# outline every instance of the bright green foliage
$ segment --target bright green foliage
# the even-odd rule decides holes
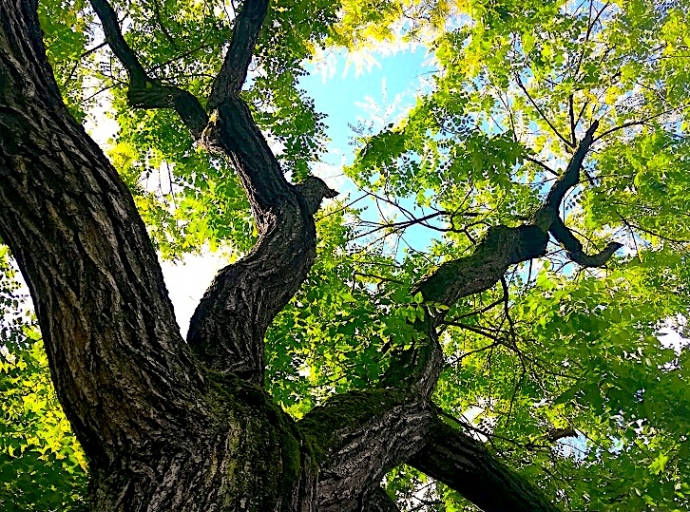
[[[84,510],[83,498],[87,482],[86,461],[57,400],[50,378],[45,351],[36,328],[31,320],[22,315],[20,290],[14,278],[16,272],[6,264],[6,250],[0,256],[0,379],[0,509],[7,511],[43,512]]]
[[[0,417],[0,508],[9,511],[72,511],[85,510],[84,498],[87,484],[87,467],[84,455],[55,396],[48,370],[46,356],[42,344],[38,341],[24,351],[3,353],[0,359],[0,392],[3,398]]]
[[[658,341],[666,325],[684,333],[690,305],[690,101],[690,2],[641,0],[528,2],[512,0],[273,1],[246,92],[261,128],[280,149],[280,161],[295,180],[306,176],[326,144],[323,117],[299,85],[305,61],[327,47],[374,51],[380,42],[420,40],[426,44],[437,68],[428,90],[405,115],[375,134],[358,134],[356,158],[344,172],[370,198],[348,207],[348,200],[319,213],[319,257],[305,285],[267,333],[267,387],[283,407],[298,418],[335,392],[373,386],[385,370],[391,350],[416,343],[412,322],[439,308],[410,293],[415,284],[443,261],[469,254],[490,225],[518,225],[531,217],[594,120],[601,122],[579,185],[567,195],[560,214],[591,254],[613,240],[626,244],[604,269],[581,270],[554,241],[547,257],[514,267],[494,289],[466,298],[447,312],[448,326],[442,337],[447,362],[434,398],[453,423],[475,433],[509,464],[559,498],[566,510],[683,511],[690,508],[690,348]],[[84,1],[41,3],[48,51],[65,98],[77,117],[83,118],[106,87],[112,95],[107,110],[120,126],[108,154],[131,189],[157,247],[166,258],[221,245],[237,259],[252,247],[254,235],[246,201],[229,164],[199,151],[172,112],[131,110],[126,104],[124,72],[100,45],[102,38]],[[52,494],[66,500],[83,479],[81,460],[48,391],[44,363],[34,345],[21,351],[7,333],[31,333],[18,326],[3,332],[3,342],[12,348],[0,374],[5,425],[27,425],[0,450],[18,476],[1,479],[27,510]],[[125,36],[151,75],[205,96],[218,69],[234,16],[230,2],[146,1],[113,3],[130,22]],[[473,510],[460,496],[406,466],[387,475],[387,490],[406,508],[450,511]],[[374,202],[398,214],[378,215]],[[32,391],[14,389],[23,380]],[[68,506],[47,504],[40,511]]]

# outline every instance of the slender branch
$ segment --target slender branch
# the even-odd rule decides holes
[[[498,342],[504,339],[497,333],[493,333],[482,328],[477,326],[474,326],[455,321],[444,321],[443,324],[449,326],[465,329]]]
[[[616,126],[604,132],[594,139],[593,143],[594,142],[598,141],[611,134],[617,131],[630,127],[643,125],[654,119],[670,113],[676,110],[678,110],[683,107],[677,106],[652,115],[640,120],[632,121]]]
[[[194,48],[190,49],[167,60],[155,65],[150,68],[150,72],[153,72],[165,67],[174,62],[185,58],[190,56],[199,51],[214,45],[214,43],[204,43]]]
[[[246,79],[247,73],[262,24],[268,10],[268,0],[245,0],[242,10],[237,17],[229,49],[226,55],[218,76],[213,84],[208,104],[210,108],[215,108],[227,100],[230,95],[239,93]]]
[[[537,165],[538,165],[551,174],[558,177],[558,173],[556,171],[546,164],[537,159],[532,157],[528,155],[523,155],[524,159]]]
[[[588,22],[584,40],[582,45],[582,50],[578,56],[578,60],[571,75],[575,81],[578,81],[577,76],[581,67],[587,48],[587,44],[590,40],[591,35],[595,25],[598,21],[605,10],[609,7],[610,3],[606,3],[597,13],[593,20],[592,17],[592,13],[594,1],[590,0],[590,3],[588,13]],[[573,146],[577,140],[573,137]]]
[[[568,140],[567,140],[553,124],[541,108],[531,96],[518,73],[515,73],[515,78],[518,85],[533,106],[537,111],[540,116],[547,124],[553,132],[560,140],[564,142],[566,146],[571,147],[575,146]]]
[[[478,310],[463,314],[458,316],[453,319],[455,321],[472,316],[484,313],[497,306],[503,303],[503,297],[494,301]]]
[[[165,26],[163,22],[158,1],[159,0],[155,0],[151,3],[153,3],[153,7],[156,18],[157,23],[162,32],[165,37],[169,42],[173,48],[173,49],[178,50],[177,45],[174,39]]]
[[[589,105],[589,100],[585,100],[582,105],[578,114],[576,117],[575,124],[578,125],[583,118],[584,113],[587,108]]]
[[[127,43],[122,34],[115,11],[107,0],[91,0],[92,6],[101,21],[108,45],[126,69],[130,79],[130,85],[128,91],[128,98],[132,107],[143,108],[172,108],[176,110],[184,123],[195,138],[199,137],[209,120],[206,112],[197,98],[189,92],[174,86],[164,85],[149,78],[135,53]]]
[[[83,52],[76,61],[69,74],[66,78],[63,84],[63,88],[67,87],[67,86],[72,79],[82,59],[93,53],[101,48],[108,43],[105,41]]]
[[[576,123],[574,109],[574,95],[572,92],[568,97],[568,115],[570,123],[570,134],[573,147],[577,143],[576,132]]]
[[[488,345],[475,349],[465,352],[458,356],[453,360],[449,362],[447,366],[451,366],[457,364],[464,359],[469,356],[487,350],[491,350],[502,344],[498,341],[494,341]],[[453,325],[452,323],[448,325]]]
[[[621,220],[630,230],[635,229],[641,231],[650,235],[669,242],[682,244],[686,243],[690,243],[690,239],[684,239],[672,238],[650,229],[646,228],[627,219],[622,215],[618,211],[617,214]],[[633,241],[635,241],[635,237],[633,236]]]

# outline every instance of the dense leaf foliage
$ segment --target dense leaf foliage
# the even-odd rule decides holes
[[[84,510],[83,498],[87,483],[86,461],[55,396],[48,369],[47,358],[34,322],[22,309],[27,300],[15,278],[16,270],[8,266],[6,248],[0,256],[0,329],[3,345],[0,349],[0,391],[2,398],[0,423],[0,506],[7,511],[68,511]]]
[[[298,418],[336,392],[369,387],[380,380],[395,349],[414,346],[417,341],[413,323],[429,314],[444,313],[444,368],[433,398],[449,421],[486,442],[493,452],[560,501],[566,510],[649,511],[690,510],[690,351],[684,339],[690,294],[690,123],[690,2],[640,0],[607,2],[551,0],[531,3],[512,1],[282,1],[272,3],[244,93],[263,132],[278,151],[283,169],[297,182],[315,169],[326,146],[325,120],[300,84],[308,60],[338,49],[376,54],[378,44],[424,43],[436,69],[412,107],[388,125],[354,132],[355,154],[344,171],[349,180],[338,203],[319,213],[319,258],[297,296],[279,315],[267,335],[267,387],[284,409]],[[119,129],[108,145],[109,155],[133,194],[163,259],[222,247],[233,261],[248,252],[255,240],[248,204],[229,163],[199,150],[177,116],[166,110],[133,110],[128,107],[125,71],[109,52],[87,2],[48,0],[40,3],[48,55],[72,114],[99,128],[105,107]],[[71,510],[78,505],[84,464],[49,388],[44,358],[31,340],[38,338],[32,325],[2,326],[1,386],[3,395],[1,487],[0,502],[20,510]],[[550,240],[547,256],[513,266],[496,287],[447,306],[424,302],[415,285],[442,263],[471,253],[492,225],[516,226],[533,216],[596,120],[594,142],[583,163],[583,178],[566,196],[559,213],[588,254],[602,250],[611,239],[624,245],[604,268],[580,268],[557,240]],[[232,1],[147,0],[112,4],[128,26],[124,36],[155,79],[207,96],[236,16]],[[386,476],[387,490],[404,510],[474,510],[459,495],[405,465]],[[17,307],[9,292],[0,292],[7,319]],[[661,336],[669,329],[680,334],[674,343]]]

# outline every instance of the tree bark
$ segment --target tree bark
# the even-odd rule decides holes
[[[180,336],[155,253],[128,190],[99,148],[70,116],[63,104],[45,57],[34,1],[12,0],[0,4],[0,236],[9,245],[30,288],[45,343],[57,394],[89,460],[92,478],[92,511],[178,510],[313,510],[317,472],[306,443],[293,423],[260,389],[235,378],[215,376],[203,367]]]
[[[557,512],[558,508],[547,500],[540,492],[494,458],[480,443],[437,418],[429,431],[430,441],[409,460],[409,464],[452,488],[486,512],[522,511],[543,512]]]

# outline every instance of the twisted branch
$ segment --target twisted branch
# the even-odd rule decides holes
[[[93,8],[99,18],[109,46],[115,55],[125,68],[130,78],[130,83],[128,91],[128,98],[132,106],[138,108],[171,108],[177,111],[185,125],[196,139],[199,136],[209,120],[205,110],[197,98],[189,92],[171,85],[164,85],[148,76],[135,53],[127,43],[124,38],[117,20],[117,16],[113,8],[107,0],[90,0]]]

